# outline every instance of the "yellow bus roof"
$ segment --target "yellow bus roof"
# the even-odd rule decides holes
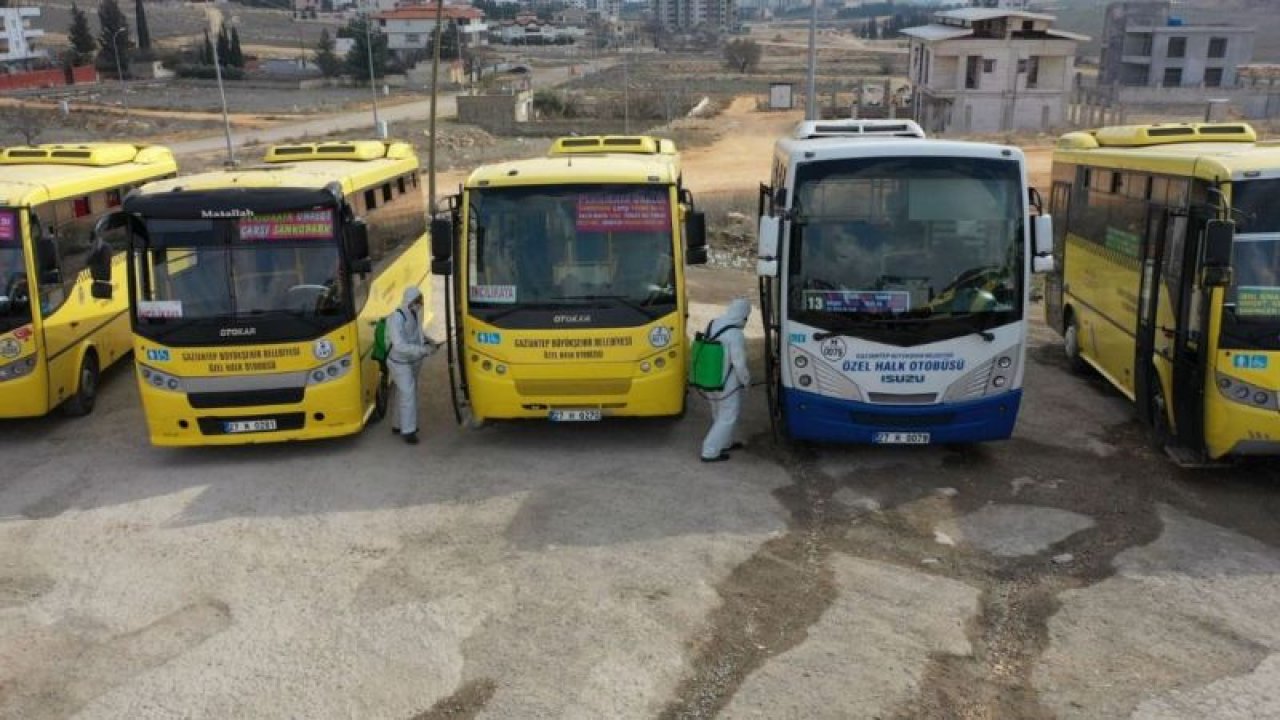
[[[1196,123],[1112,127],[1065,134],[1057,141],[1053,161],[1213,180],[1228,180],[1249,173],[1280,171],[1280,144],[1257,141],[1255,130],[1243,123]]]
[[[322,189],[335,182],[339,182],[345,195],[381,183],[417,169],[420,165],[410,143],[396,141],[353,141],[355,142],[280,145],[268,148],[262,165],[241,169],[205,172],[147,184],[139,190],[143,195],[186,190],[201,191],[237,188],[289,188]],[[350,152],[334,152],[325,148],[352,147]]]
[[[0,206],[31,206],[110,188],[144,183],[177,172],[177,165],[172,153],[167,147],[109,143],[87,143],[83,144],[50,144],[0,149]]]
[[[668,139],[642,135],[607,135],[603,136],[575,136],[556,138],[546,157],[491,164],[477,167],[466,180],[466,188],[582,184],[676,184],[680,178],[680,162],[675,143]]]

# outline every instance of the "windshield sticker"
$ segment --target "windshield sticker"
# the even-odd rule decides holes
[[[17,221],[16,214],[12,212],[0,212],[0,243],[12,243],[16,241],[18,236],[17,229]]]
[[[1280,287],[1256,286],[1243,286],[1238,289],[1236,312],[1238,316],[1280,316]]]
[[[514,304],[517,300],[516,285],[472,285],[469,290],[469,299],[473,302],[478,302],[500,304]]]
[[[809,310],[842,313],[853,313],[857,312],[876,313],[907,312],[910,308],[910,293],[902,291],[851,291],[805,290],[804,294],[805,308]]]
[[[661,232],[671,230],[670,206],[667,198],[661,195],[618,194],[614,195],[586,195],[578,198],[576,225],[578,232]]]
[[[1139,236],[1131,232],[1108,226],[1106,230],[1104,243],[1107,248],[1129,257],[1135,258],[1139,257],[1139,250],[1141,243]]]
[[[137,313],[140,318],[149,319],[179,319],[183,317],[183,302],[178,300],[167,300],[163,301],[138,301],[137,306]]]
[[[262,215],[240,221],[239,228],[241,240],[266,240],[331,239],[334,235],[333,213],[326,210],[311,211]]]
[[[1251,369],[1264,370],[1268,368],[1268,356],[1261,354],[1236,354],[1232,359],[1234,368],[1241,369]]]

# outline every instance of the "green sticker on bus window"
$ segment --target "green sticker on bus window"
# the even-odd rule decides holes
[[[1139,257],[1140,239],[1138,235],[1113,227],[1106,227],[1105,244],[1107,248],[1133,258]]]
[[[1238,288],[1237,294],[1236,315],[1241,316],[1280,316],[1280,287],[1262,286],[1243,286]]]

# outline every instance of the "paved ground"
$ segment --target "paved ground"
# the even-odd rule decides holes
[[[694,461],[707,413],[696,401],[684,421],[566,426],[521,423],[465,432],[451,425],[439,360],[427,370],[425,444],[410,449],[378,425],[350,441],[212,451],[166,451],[148,447],[130,375],[114,371],[93,416],[0,425],[0,718],[196,718],[602,718],[1255,718],[1280,716],[1280,492],[1272,464],[1196,473],[1177,471],[1149,450],[1126,405],[1097,380],[1068,374],[1052,333],[1038,328],[1030,355],[1026,404],[1013,441],[969,450],[778,447],[765,431],[762,395],[750,395],[743,430],[750,447],[729,463],[706,466]],[[753,280],[729,271],[694,270],[695,324]]]

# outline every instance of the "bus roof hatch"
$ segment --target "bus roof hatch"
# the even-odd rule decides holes
[[[1167,123],[1104,127],[1089,132],[1100,147],[1136,147],[1193,142],[1256,142],[1257,136],[1253,128],[1245,123],[1234,122],[1230,123]]]
[[[923,130],[915,121],[895,119],[843,119],[826,121],[807,121],[799,123],[794,133],[795,139],[810,139],[828,137],[883,137],[906,138],[926,138]]]
[[[360,140],[335,142],[305,143],[273,146],[268,149],[264,157],[264,163],[279,163],[315,160],[351,160],[364,161],[387,158],[392,159],[402,159],[407,151],[412,152],[407,143],[390,141],[386,142],[377,140]]]
[[[123,143],[88,143],[71,145],[52,144],[12,147],[0,149],[0,165],[46,165],[50,164],[107,167],[133,162],[153,162],[157,150],[164,150],[161,154],[167,154],[167,150]]]
[[[579,154],[618,153],[656,155],[676,155],[676,145],[669,139],[638,135],[633,136],[621,135],[619,136],[580,136],[562,137],[555,140],[548,154],[552,156]]]

